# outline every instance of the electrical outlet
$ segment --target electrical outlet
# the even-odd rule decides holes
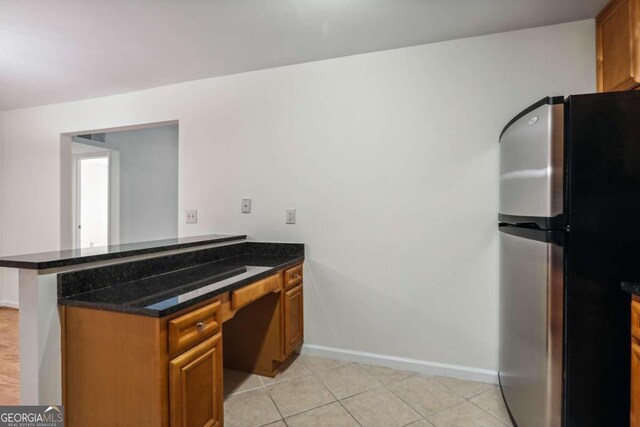
[[[186,223],[197,223],[197,210],[186,210]]]
[[[286,224],[295,224],[296,222],[296,210],[294,209],[287,209],[286,212]]]
[[[251,199],[249,198],[244,198],[242,199],[241,212],[244,213],[250,213],[251,211]]]

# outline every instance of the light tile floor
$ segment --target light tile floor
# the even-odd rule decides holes
[[[280,375],[273,379],[225,369],[225,426],[230,427],[314,427],[321,426],[334,427],[369,426],[392,427],[499,427],[512,426],[499,390],[495,385],[435,376],[426,376],[409,372],[300,355]]]

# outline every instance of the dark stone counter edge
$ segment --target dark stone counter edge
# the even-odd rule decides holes
[[[621,289],[632,294],[634,294],[640,296],[640,282],[622,282],[621,285]]]
[[[32,262],[7,259],[0,259],[0,267],[37,270],[41,270],[79,265],[89,263],[109,260],[154,253],[159,253],[174,250],[227,242],[244,240],[248,237],[245,235],[229,235],[231,236],[219,237],[189,242],[172,244],[164,246],[156,246],[148,248],[143,248],[127,250],[119,252],[96,254],[94,255],[80,256],[57,260]]]
[[[267,270],[239,280],[228,285],[171,307],[161,310],[156,310],[117,304],[97,303],[93,303],[76,300],[69,298],[58,298],[58,304],[64,306],[69,306],[87,308],[145,316],[150,317],[163,317],[180,311],[224,293],[235,290],[271,275],[278,271],[291,267],[305,261],[305,256],[300,256],[283,263],[275,266]]]

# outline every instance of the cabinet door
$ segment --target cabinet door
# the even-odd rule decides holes
[[[604,92],[626,90],[634,88],[640,83],[639,64],[638,37],[637,33],[639,16],[637,10],[639,0],[616,0],[611,2],[601,11],[596,20],[597,44],[597,68],[598,92]]]
[[[288,355],[303,341],[304,331],[303,306],[303,286],[301,284],[286,292],[284,296],[284,334],[285,354]]]
[[[182,354],[169,362],[170,398],[170,418],[172,427],[207,427],[214,426],[221,427],[223,423],[222,353],[222,347],[221,332]]]

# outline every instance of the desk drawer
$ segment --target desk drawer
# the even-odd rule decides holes
[[[271,292],[275,292],[281,290],[281,283],[279,274],[276,274],[231,292],[231,306],[232,310],[235,310],[245,306]]]
[[[285,290],[287,290],[301,283],[302,283],[303,269],[301,264],[296,266],[289,269],[285,270],[284,275],[284,280]]]
[[[170,321],[168,334],[169,338],[169,353],[174,354],[182,352],[210,337],[220,330],[220,325],[217,314],[221,305],[220,301],[202,307]]]

